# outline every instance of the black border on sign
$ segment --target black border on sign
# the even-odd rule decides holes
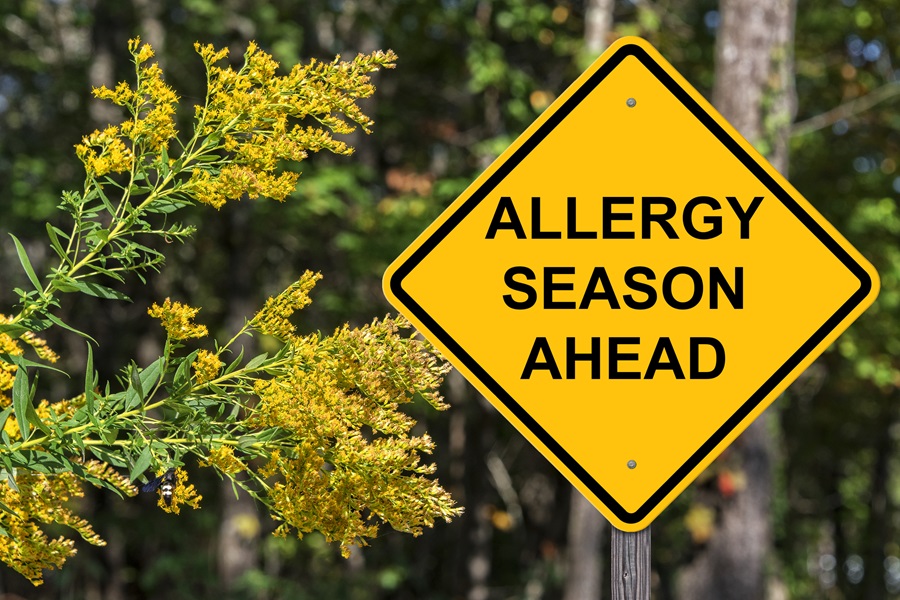
[[[516,150],[509,159],[505,162],[395,271],[389,283],[392,292],[485,386],[607,507],[624,523],[633,524],[640,522],[669,495],[675,487],[741,423],[870,293],[873,283],[865,269],[851,257],[835,239],[817,223],[727,131],[641,47],[635,44],[628,44],[621,47]],[[860,280],[859,289],[709,438],[637,511],[628,512],[531,417],[403,288],[403,280],[540,142],[628,56],[634,56],[750,171],[849,269]]]

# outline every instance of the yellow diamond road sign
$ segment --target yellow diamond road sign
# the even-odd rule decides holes
[[[390,266],[384,278],[385,294],[518,429],[618,528],[632,532],[645,527],[757,417],[876,298],[879,278],[868,262],[647,43],[639,38],[625,38],[611,47]]]

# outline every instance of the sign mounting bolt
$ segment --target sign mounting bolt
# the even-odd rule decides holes
[[[636,102],[635,98],[632,97],[627,99],[626,103],[628,107],[634,107],[636,106]]]
[[[627,463],[627,467],[632,470],[636,468],[637,464],[635,460],[629,460]]]

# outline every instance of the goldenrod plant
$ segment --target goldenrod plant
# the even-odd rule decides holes
[[[59,568],[75,551],[73,539],[48,537],[43,528],[52,523],[67,525],[92,545],[104,543],[88,522],[76,515],[70,503],[88,483],[123,496],[135,496],[139,486],[159,494],[159,507],[176,514],[185,506],[198,507],[201,497],[186,477],[197,466],[214,469],[268,508],[279,536],[319,531],[348,555],[352,546],[365,544],[383,524],[416,535],[439,519],[449,520],[461,511],[433,477],[434,466],[420,461],[434,446],[429,436],[411,434],[415,421],[399,408],[419,397],[437,409],[446,408],[438,389],[449,366],[399,318],[376,319],[362,328],[340,327],[330,336],[300,333],[293,315],[310,303],[310,292],[321,276],[308,271],[286,290],[269,300],[228,341],[209,340],[198,309],[168,298],[150,306],[148,317],[160,320],[165,341],[162,356],[143,368],[130,361],[118,383],[100,382],[91,358],[96,341],[57,316],[62,294],[79,293],[105,299],[128,300],[115,284],[158,270],[165,257],[146,240],[184,241],[195,231],[174,221],[180,208],[199,203],[219,208],[229,201],[263,196],[282,201],[293,191],[299,174],[281,167],[321,150],[348,155],[353,149],[333,136],[373,125],[356,103],[374,92],[369,73],[394,66],[396,56],[390,51],[295,66],[287,75],[277,76],[278,63],[251,42],[240,69],[220,65],[228,51],[195,44],[207,72],[206,101],[196,106],[193,132],[185,142],[177,134],[174,117],[180,99],[165,80],[149,45],[130,40],[136,83],[95,89],[93,94],[125,108],[127,120],[85,136],[75,149],[86,170],[83,190],[63,192],[61,207],[73,219],[69,231],[47,224],[48,241],[59,262],[40,278],[19,241],[12,237],[31,289],[17,289],[17,313],[0,318],[0,559],[38,585],[44,568]],[[85,337],[87,345],[84,373],[68,375],[78,386],[72,399],[39,400],[38,372],[59,358],[37,334],[54,326]],[[280,348],[272,355],[244,357],[242,339],[254,335],[272,336]]]

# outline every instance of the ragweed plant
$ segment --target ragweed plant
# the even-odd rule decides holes
[[[207,71],[206,101],[196,106],[192,135],[179,138],[174,117],[180,99],[165,80],[149,46],[136,39],[128,43],[135,67],[135,83],[96,88],[93,95],[124,107],[125,121],[88,135],[74,148],[86,171],[82,190],[62,193],[61,208],[72,217],[69,231],[47,224],[49,243],[59,261],[39,278],[18,238],[12,237],[31,289],[16,289],[19,300],[15,313],[0,320],[0,559],[39,585],[44,568],[58,568],[75,552],[73,539],[47,537],[43,524],[65,524],[92,545],[104,542],[68,503],[89,483],[127,497],[137,493],[137,483],[160,491],[159,506],[169,512],[198,507],[202,497],[188,481],[188,468],[209,467],[267,507],[281,535],[320,531],[347,555],[353,545],[364,545],[382,523],[415,535],[438,519],[450,519],[460,511],[432,476],[435,467],[420,461],[434,446],[428,435],[412,435],[413,419],[399,408],[419,397],[438,409],[446,408],[437,390],[448,368],[427,343],[408,334],[409,323],[388,317],[359,328],[340,327],[330,336],[298,332],[293,314],[308,305],[319,274],[307,273],[282,293],[270,299],[225,343],[209,339],[198,309],[170,299],[151,305],[148,316],[159,320],[165,341],[162,355],[144,368],[128,363],[118,384],[100,382],[93,366],[93,339],[62,321],[56,312],[64,293],[80,293],[105,299],[128,300],[114,285],[132,274],[142,279],[165,259],[147,240],[184,241],[195,232],[173,220],[180,208],[202,202],[216,208],[244,197],[284,200],[293,190],[299,174],[281,167],[322,150],[348,155],[353,149],[333,136],[373,125],[356,103],[375,91],[367,75],[380,68],[391,68],[396,57],[389,51],[356,56],[352,61],[310,62],[279,76],[276,62],[251,42],[239,69],[220,65],[228,51],[194,45]],[[52,368],[58,357],[37,334],[54,326],[87,338],[87,362],[74,399],[37,402],[37,369]],[[270,335],[281,344],[278,352],[245,358],[241,340],[250,335]]]

